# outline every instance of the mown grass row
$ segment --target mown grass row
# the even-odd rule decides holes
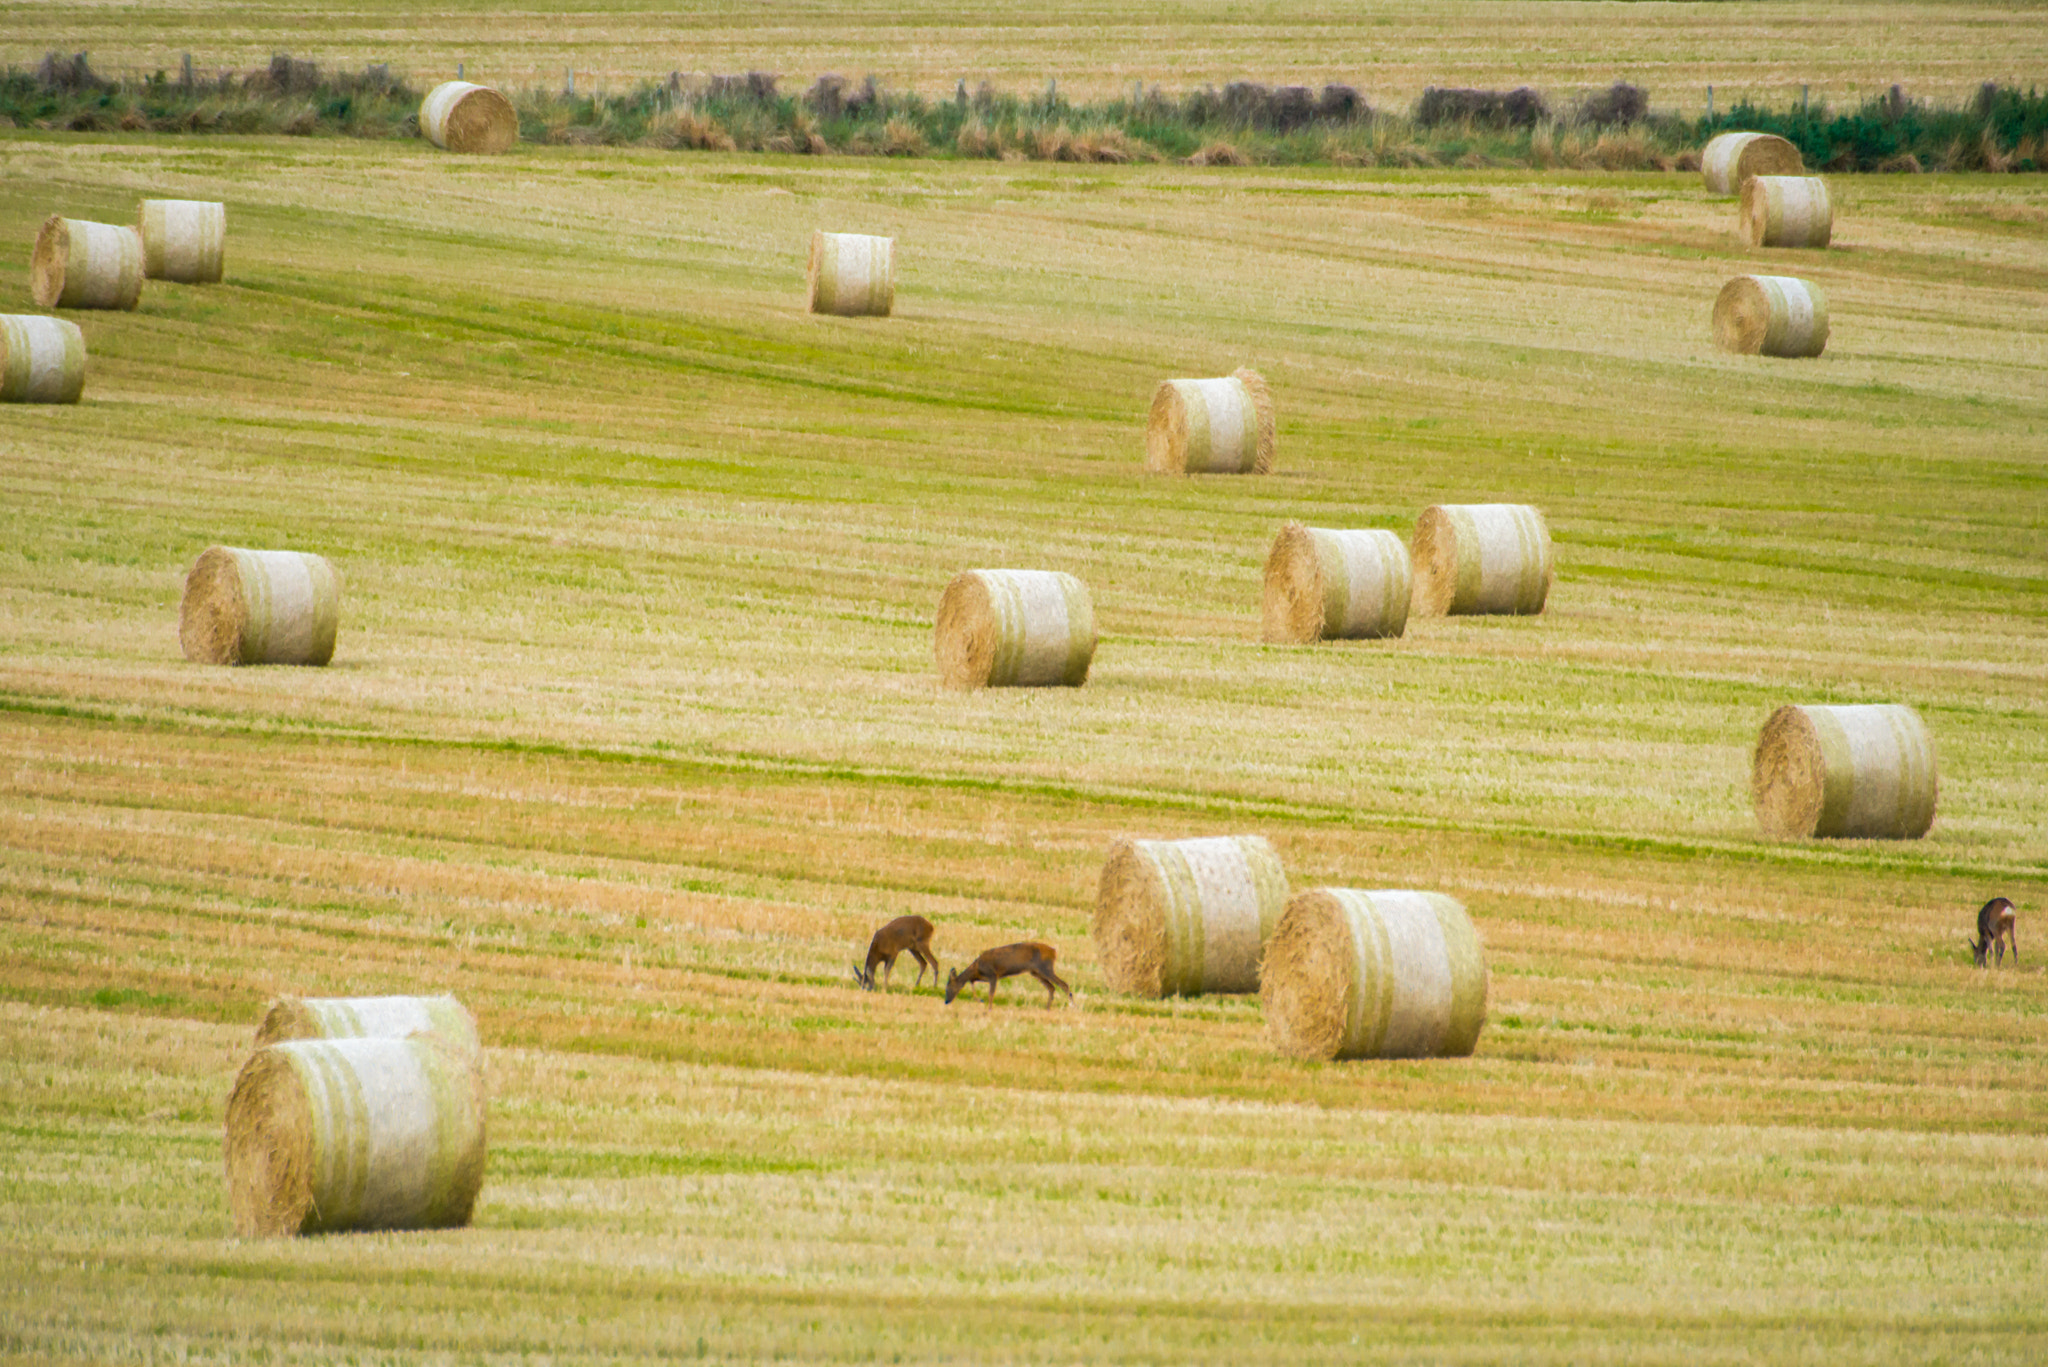
[[[1750,129],[1779,133],[1800,146],[1810,166],[1835,172],[2037,171],[2048,167],[2048,94],[1988,83],[1965,105],[1942,106],[1906,98],[1898,88],[1847,111],[1812,103],[1781,109],[1745,103],[1699,119],[1652,111],[1646,90],[1623,82],[1565,107],[1526,87],[1506,92],[1430,88],[1407,110],[1376,109],[1350,84],[1272,87],[1249,80],[1173,94],[1135,84],[1127,97],[1074,103],[1052,82],[1031,96],[961,83],[948,99],[825,75],[800,95],[782,92],[773,74],[751,73],[645,80],[619,93],[531,88],[511,92],[525,141],[709,151],[974,158],[1105,163],[1181,160],[1201,164],[1568,168],[1612,170],[1693,169],[1702,143],[1721,130]],[[0,80],[0,125],[80,132],[228,133],[393,138],[415,137],[421,90],[383,65],[339,73],[282,55],[253,72],[158,71],[142,79],[105,79],[92,71],[87,56],[49,54],[35,70],[11,69]]]

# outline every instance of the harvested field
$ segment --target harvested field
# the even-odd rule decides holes
[[[487,162],[344,140],[67,138],[15,129],[0,159],[0,314],[26,312],[27,253],[45,213],[126,222],[146,194],[225,202],[236,237],[226,281],[86,317],[93,371],[82,404],[10,407],[0,449],[0,881],[0,1114],[9,1128],[0,1343],[21,1359],[617,1359],[1351,1362],[1402,1359],[2035,1362],[2048,1347],[2034,1276],[2048,1224],[2048,972],[1972,969],[1965,938],[1989,895],[2048,908],[2048,250],[2036,177],[1838,178],[1835,241],[1796,265],[1827,294],[1828,349],[1796,365],[1721,351],[1701,323],[1725,281],[1784,265],[1747,249],[1695,175],[1356,172],[720,158],[523,145]],[[1312,1063],[1277,1056],[1252,997],[1129,999],[1110,992],[1088,934],[1105,849],[1125,834],[1265,836],[1296,887],[1431,889],[1467,907],[1490,969],[1486,1026],[1470,1059]],[[271,998],[445,992],[474,1011],[490,1074],[489,1157],[469,1229],[237,1243],[221,1170],[224,1105]],[[1540,506],[1556,563],[1541,617],[1413,617],[1401,637],[1303,650],[1261,642],[1261,567],[1279,525],[1410,530],[1424,507],[1455,501]],[[1773,842],[1758,835],[1748,771],[1760,721],[1782,702],[1911,704],[1940,745],[1940,817],[1922,840]],[[1089,585],[1100,642],[1084,688],[948,690],[933,671],[933,603],[964,565],[1058,565]],[[347,577],[346,621],[326,669],[203,668],[180,653],[183,576],[212,543],[319,548]],[[1141,470],[1145,406],[1160,375],[1221,375],[1247,363],[1271,382],[1285,458],[1262,480],[1162,480]],[[1005,989],[995,1008],[857,991],[846,971],[878,923],[924,914],[946,966],[1018,938],[1056,943],[1076,1009]],[[805,312],[804,247],[820,222],[910,237],[896,316],[854,327]]]

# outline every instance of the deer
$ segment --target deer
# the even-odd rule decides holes
[[[2006,948],[2011,947],[2017,966],[2018,956],[2015,936],[2016,909],[2008,898],[1994,897],[1980,909],[1977,918],[1977,939],[1971,942],[1975,967],[1988,967],[1987,956],[1995,947],[1997,964],[2001,965]]]
[[[871,939],[864,966],[855,970],[856,981],[864,990],[877,991],[874,974],[878,964],[883,966],[882,991],[887,991],[894,964],[900,954],[907,949],[919,963],[913,990],[920,985],[924,971],[929,966],[937,986],[941,964],[929,950],[934,928],[930,921],[920,916],[906,915],[894,919],[879,929]]]
[[[1042,942],[1021,942],[987,950],[979,955],[965,971],[955,970],[948,975],[944,1002],[950,1005],[962,990],[978,982],[988,983],[988,1004],[993,1005],[998,982],[1005,977],[1028,973],[1045,985],[1048,992],[1048,1009],[1055,1003],[1055,988],[1066,991],[1069,1001],[1073,1000],[1072,988],[1053,971],[1058,951],[1052,946]]]

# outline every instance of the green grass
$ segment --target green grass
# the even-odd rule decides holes
[[[1839,178],[1835,251],[1752,255],[1691,175],[902,163],[537,147],[472,161],[406,143],[14,134],[0,141],[0,310],[26,310],[27,245],[47,212],[127,222],[145,193],[228,202],[227,283],[149,287],[135,314],[80,314],[93,361],[84,405],[8,410],[0,434],[0,1123],[0,1355],[22,1360],[450,1360],[1866,1362],[2038,1360],[2048,1333],[2034,1291],[2048,1213],[2048,988],[2027,927],[2048,898],[2048,313],[2036,177]],[[1269,1050],[1254,1001],[1126,1002],[1106,992],[1088,938],[1095,879],[1113,835],[1268,834],[1297,885],[1424,886],[1460,896],[1489,948],[1492,1019],[1472,1060],[1302,1065]],[[230,1239],[219,1153],[221,1108],[267,995],[431,988],[458,991],[490,1044],[492,1163],[473,1230],[249,1244]],[[1539,503],[1555,531],[1560,577],[1539,619],[1416,621],[1400,641],[1278,649],[1258,642],[1259,568],[1282,521],[1405,528],[1433,501]],[[1748,749],[1773,706],[1791,700],[1912,702],[1940,747],[1942,808],[1924,842],[1765,845],[1746,803]],[[951,574],[977,564],[1069,569],[1091,585],[1103,639],[1085,689],[950,695],[934,684],[930,616]],[[182,572],[213,542],[319,549],[345,576],[342,635],[332,668],[203,670],[177,654]],[[1274,385],[1282,444],[1270,478],[1157,480],[1139,474],[1151,387],[1251,363]],[[1024,936],[1054,940],[1080,1003],[1048,1012],[1014,983],[990,1007],[854,991],[850,972],[875,924],[908,910],[933,918],[945,962]],[[1708,307],[1730,274],[1798,272],[1828,290],[1834,336],[1815,362],[1728,357],[1710,347]],[[898,316],[846,321],[802,313],[802,249],[817,226],[898,236]],[[1994,891],[2020,904],[2023,964],[1975,973],[1963,937]]]

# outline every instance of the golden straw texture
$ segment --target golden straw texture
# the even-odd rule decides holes
[[[1757,176],[1744,183],[1741,192],[1740,231],[1752,247],[1825,248],[1831,240],[1832,210],[1826,183],[1821,178],[1798,176]]]
[[[181,609],[180,640],[187,659],[208,664],[285,664],[326,665],[332,658],[337,634],[341,585],[335,568],[320,555],[288,551],[264,551],[214,546],[201,555],[188,575]]]
[[[0,402],[77,403],[82,395],[86,372],[86,351],[82,331],[71,321],[36,315],[0,315]]]
[[[434,88],[423,100],[419,114],[420,129],[437,146],[456,153],[494,154],[504,152],[519,141],[518,115],[509,101],[496,89],[463,81],[449,81]]]
[[[1820,356],[1825,347],[1830,329],[1825,296],[1816,285],[1794,277],[1744,276],[1728,281],[1716,299],[1711,323],[1716,343],[1731,352],[1800,358]]]
[[[1264,379],[1254,370],[1242,368],[1227,377],[1207,379],[1175,379],[1163,381],[1155,392],[1147,422],[1146,469],[1152,473],[1270,473],[1277,448],[1277,433],[1272,397]]]
[[[1544,518],[1536,508],[1524,505],[1432,505],[1419,518],[1413,544],[1413,614],[1423,616],[1482,614],[1534,614],[1543,612],[1554,570],[1551,542]]]
[[[1412,572],[1409,550],[1396,534],[1383,530],[1329,530],[1287,523],[1276,538],[1265,567],[1262,606],[1263,639],[1270,643],[1303,643],[1326,639],[1393,637],[1403,634],[1410,609]]]
[[[892,312],[895,289],[894,238],[813,231],[807,267],[808,308],[810,312],[846,316],[887,316]]]
[[[235,1080],[226,1111],[225,1163],[229,1203],[237,1233],[244,1238],[351,1230],[445,1228],[467,1225],[482,1181],[486,1154],[486,1094],[477,1062],[430,1037],[296,1041],[258,1049]]]
[[[33,251],[31,263],[31,296],[39,308],[83,308],[133,310],[139,302],[144,276],[141,238],[134,228],[52,216],[42,224]]]
[[[1142,997],[1257,992],[1260,955],[1287,902],[1286,872],[1268,840],[1248,835],[1166,841],[1122,839],[1114,842],[1101,874],[1092,934],[1105,975],[1114,991]]]
[[[1283,1054],[1325,1059],[1450,1057],[1472,1054],[1485,1021],[1488,977],[1483,948],[1463,905],[1447,895],[1407,890],[1363,891],[1322,887],[1292,897],[1268,946],[1262,972],[1262,1007],[1272,1042]]]
[[[1092,601],[1084,584],[1067,573],[1032,570],[984,569],[961,572],[946,587],[938,609],[934,641],[942,681],[951,687],[1081,685],[1086,679],[1096,642]]]
[[[225,206],[217,202],[180,200],[146,199],[140,203],[137,228],[142,241],[144,274],[148,278],[184,283],[214,283],[222,280],[225,230]]]
[[[260,1023],[253,1046],[259,1048],[293,1039],[400,1038],[429,1034],[460,1054],[480,1058],[480,1042],[474,1018],[454,995],[352,998],[307,998],[287,996],[273,1000]]]
[[[1904,705],[1781,706],[1765,723],[1753,757],[1752,794],[1760,827],[1768,838],[1781,839],[1820,837],[1915,839],[1925,835],[1934,820],[1938,796],[1936,755],[1931,735],[1915,710]]]
[[[1744,182],[1758,175],[1801,175],[1804,171],[1803,158],[1795,145],[1776,135],[1752,132],[1732,132],[1718,135],[1709,141],[1702,154],[1701,169],[1706,189],[1713,195],[1731,196],[1739,193]]]

